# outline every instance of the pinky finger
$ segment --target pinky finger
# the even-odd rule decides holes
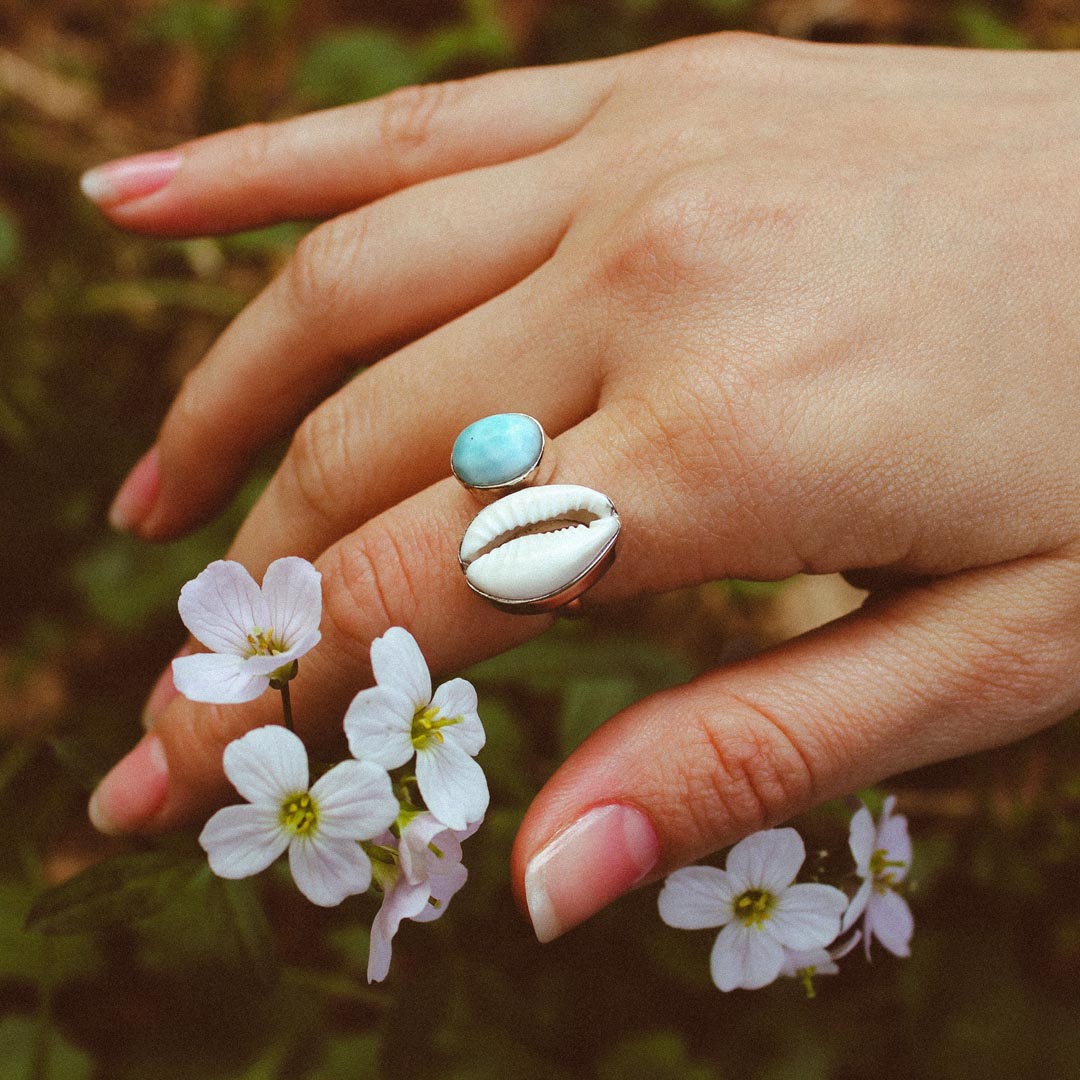
[[[577,750],[534,800],[516,840],[513,865],[515,887],[542,942],[563,933],[642,880],[663,874],[817,804],[902,771],[1016,740],[1080,708],[1080,555],[1039,557],[963,573],[894,596],[763,655],[641,702],[610,720]]]

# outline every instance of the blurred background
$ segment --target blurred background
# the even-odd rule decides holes
[[[209,876],[192,832],[141,846],[98,839],[85,822],[85,798],[100,775],[135,741],[145,693],[182,638],[174,601],[181,584],[219,554],[274,465],[271,452],[225,519],[185,541],[154,549],[111,534],[103,516],[121,477],[148,445],[178,382],[228,321],[282,264],[305,225],[287,225],[227,238],[172,242],[136,239],[111,230],[78,194],[77,177],[88,165],[226,127],[370,97],[406,83],[622,52],[688,34],[736,28],[810,39],[1006,48],[1080,47],[1080,8],[1067,0],[960,2],[914,0],[293,0],[0,0],[0,816],[0,1080],[298,1080],[576,1078],[653,1080],[1080,1077],[1080,725],[1074,720],[1016,746],[896,778],[888,786],[910,819],[917,851],[910,895],[917,925],[911,960],[853,954],[811,1001],[792,979],[754,993],[719,994],[707,977],[712,932],[675,932],[658,921],[655,886],[633,895],[559,942],[540,949],[509,897],[508,848],[525,807],[553,768],[601,720],[639,697],[799,632],[851,608],[859,595],[830,577],[771,584],[724,582],[560,626],[538,642],[474,669],[490,743],[481,756],[494,792],[489,820],[465,849],[471,882],[437,924],[403,926],[388,982],[370,989],[364,979],[372,900],[358,897],[329,912],[308,905],[279,872],[228,885]],[[844,873],[850,802],[828,805],[796,822],[826,873]]]

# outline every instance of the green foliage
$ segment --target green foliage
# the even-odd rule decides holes
[[[26,929],[50,935],[91,933],[146,918],[173,902],[194,877],[206,873],[203,860],[162,851],[152,851],[118,856],[96,864],[70,880],[40,894],[32,906],[26,921]]]
[[[1025,35],[1017,30],[995,13],[990,4],[978,3],[962,3],[954,9],[953,16],[965,43],[975,47],[994,49],[1025,49],[1031,47]]]
[[[375,29],[343,30],[323,37],[313,44],[299,65],[296,76],[296,90],[301,100],[313,106],[328,107],[377,96],[402,86],[422,80],[425,71],[416,52],[401,35]]]
[[[41,1022],[18,1016],[8,1016],[0,1020],[0,1080],[91,1080],[94,1073],[94,1063],[90,1055],[69,1045],[51,1029],[42,1026]]]

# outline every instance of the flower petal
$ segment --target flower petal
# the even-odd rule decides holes
[[[430,877],[426,883],[430,891],[430,897],[419,912],[409,917],[418,922],[428,922],[436,920],[444,914],[452,898],[466,883],[468,876],[467,869],[459,861],[446,867],[445,872]]]
[[[251,730],[240,738],[228,744],[223,755],[223,767],[226,775],[242,796],[252,803],[280,813],[281,803],[289,795],[307,791],[309,774],[307,754],[301,739],[295,734],[281,726],[265,726]]]
[[[871,935],[877,938],[886,950],[898,957],[906,957],[910,955],[910,942],[914,927],[912,913],[905,899],[893,890],[887,890],[883,893],[875,893],[867,909],[865,929],[868,943]]]
[[[871,878],[865,878],[843,914],[841,926],[841,933],[845,932],[851,928],[865,910],[872,894],[873,882]]]
[[[764,930],[776,938],[786,948],[802,951],[827,946],[839,935],[841,916],[848,902],[844,892],[822,883],[794,884],[778,895],[775,908],[763,926]]]
[[[889,862],[901,862],[904,866],[887,868],[892,875],[894,881],[900,881],[904,879],[910,867],[912,856],[912,846],[908,831],[908,822],[904,815],[896,815],[883,820],[878,830],[878,846],[886,851],[886,857]]]
[[[220,560],[212,563],[194,579],[185,584],[181,590],[178,605],[181,618],[188,630],[205,646],[215,652],[242,656],[249,648],[247,637],[254,629],[267,629],[269,614],[262,592],[246,569],[237,562]]]
[[[475,756],[484,746],[486,737],[477,709],[477,697],[475,689],[466,679],[453,679],[441,685],[431,699],[431,705],[438,709],[443,718],[457,718],[458,722],[442,730],[446,739],[453,742],[471,756]]]
[[[289,859],[292,875],[299,890],[314,904],[325,907],[337,906],[348,896],[366,891],[371,883],[371,866],[369,858],[358,844],[350,840],[336,840],[317,834],[309,838],[294,837],[289,847]]]
[[[811,968],[814,975],[837,974],[839,969],[833,958],[828,951],[823,948],[819,948],[808,950],[792,950],[784,948],[784,960],[780,974],[789,977],[799,977],[799,973],[806,968]]]
[[[317,834],[336,840],[369,840],[389,827],[400,811],[398,799],[394,796],[389,775],[383,768],[370,762],[346,760],[333,767],[314,784],[310,793],[318,812]]]
[[[401,872],[411,884],[427,880],[440,873],[440,868],[461,862],[462,855],[461,842],[454,830],[449,829],[429,812],[425,812],[410,820],[402,831],[399,852]],[[442,853],[440,857],[430,848],[432,844]]]
[[[856,866],[856,873],[861,877],[868,877],[870,873],[869,867],[873,852],[877,845],[877,831],[869,810],[864,804],[852,817],[849,828],[849,847]]]
[[[659,913],[663,922],[672,927],[691,930],[722,926],[733,918],[732,904],[735,894],[728,874],[716,868],[705,866],[693,866],[676,870],[667,877],[658,899]]]
[[[411,634],[402,627],[391,627],[384,635],[372,642],[370,654],[373,673],[379,686],[396,688],[407,696],[412,707],[410,714],[418,708],[426,707],[431,699],[431,683],[429,670],[417,643]]]
[[[441,743],[433,740],[417,752],[416,775],[421,794],[427,807],[436,818],[449,828],[461,830],[484,814],[489,803],[489,792],[485,775],[478,763],[463,750],[448,741]]]
[[[261,872],[283,853],[288,845],[289,837],[278,821],[277,814],[262,806],[237,805],[222,808],[210,818],[199,837],[199,842],[207,854],[211,869],[217,876],[230,879],[244,878]]]
[[[392,954],[392,941],[403,919],[415,917],[427,903],[430,894],[426,884],[411,885],[399,879],[394,888],[385,894],[382,905],[371,926],[367,977],[368,983],[381,981],[388,975]]]
[[[410,699],[398,688],[380,685],[362,691],[355,696],[344,715],[344,727],[351,753],[357,759],[370,761],[389,769],[405,764],[414,754],[411,734],[414,709]]]
[[[732,883],[736,893],[751,889],[760,889],[779,894],[793,881],[805,858],[805,848],[801,837],[794,828],[780,828],[757,832],[745,838],[734,846],[728,854],[725,867],[733,879]]]
[[[758,929],[733,921],[722,929],[713,947],[710,958],[710,967],[713,981],[721,991],[729,991],[737,988],[758,989],[774,981],[780,973],[784,957],[782,948],[776,939]]]
[[[307,642],[305,652],[316,644],[320,638],[319,627],[322,609],[321,575],[309,561],[298,557],[290,556],[275,560],[267,569],[263,579],[262,592],[268,612],[269,626],[291,651],[300,641]]]
[[[250,671],[245,666],[245,660],[239,656],[227,653],[201,653],[175,658],[172,662],[173,682],[178,692],[192,701],[219,704],[237,704],[253,700],[261,695],[269,686],[267,677]]]

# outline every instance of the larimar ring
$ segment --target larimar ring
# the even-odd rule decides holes
[[[540,423],[522,413],[493,415],[468,426],[456,440],[452,457],[452,471],[466,487],[482,495],[496,492],[502,496],[479,511],[466,530],[459,549],[459,562],[470,588],[502,610],[528,614],[580,607],[580,598],[608,570],[613,561],[621,522],[610,498],[590,488],[568,484],[525,486],[538,469],[546,441]]]

